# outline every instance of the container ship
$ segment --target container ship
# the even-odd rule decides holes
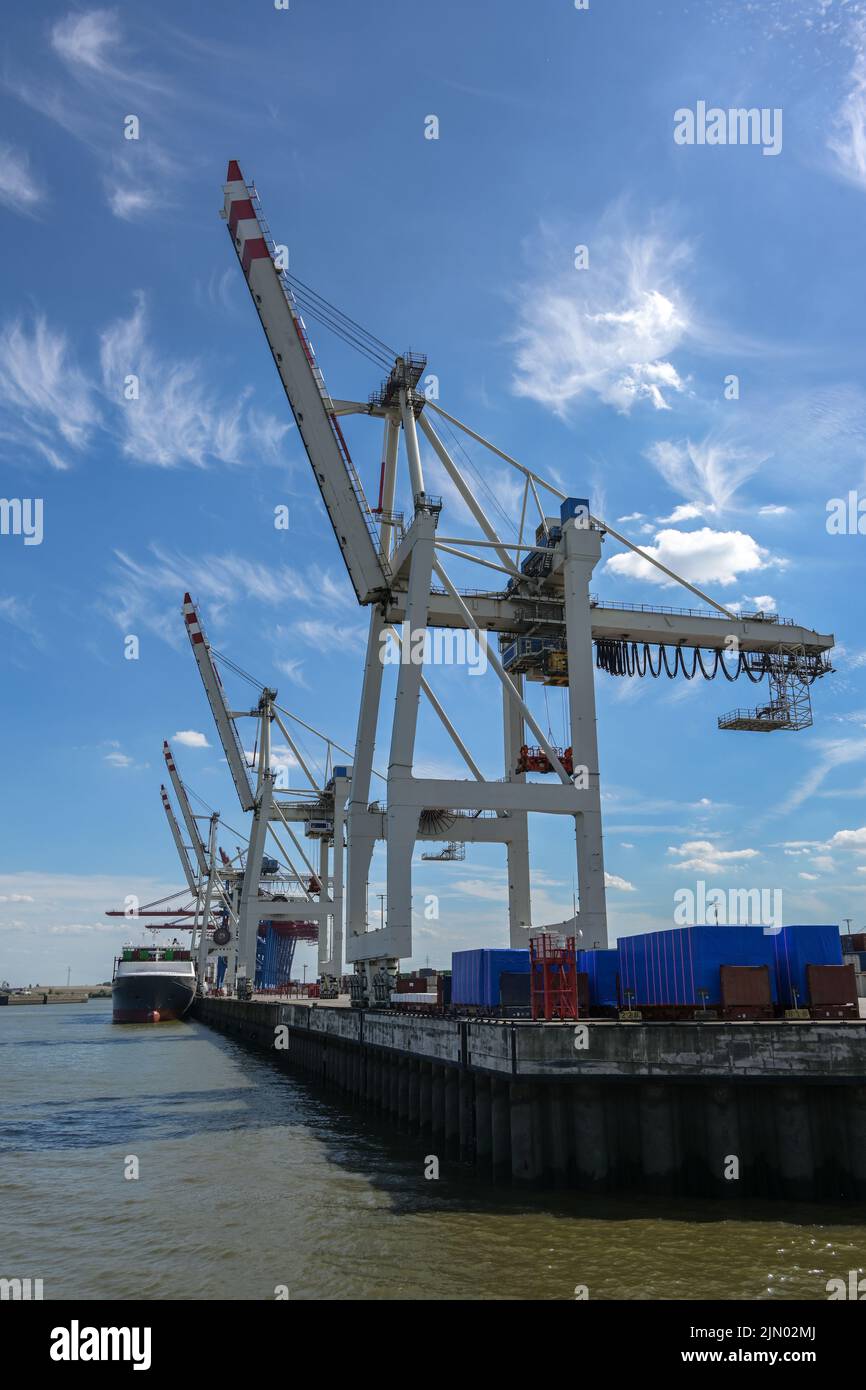
[[[184,1019],[189,1010],[196,994],[196,972],[191,950],[178,946],[155,946],[126,945],[115,961],[112,985],[113,1023],[152,1023]]]

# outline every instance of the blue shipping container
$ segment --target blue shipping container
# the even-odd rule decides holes
[[[619,968],[619,955],[616,948],[611,949],[577,950],[577,971],[587,973],[588,979],[590,1006],[607,1007],[611,1006],[615,1007],[619,1004],[617,979]]]
[[[777,995],[774,942],[778,939],[758,926],[692,926],[620,938],[617,947],[619,962],[620,988],[623,1004],[668,1006],[675,1005],[716,1005],[721,1003],[720,965],[768,966],[771,995],[775,1003]],[[632,991],[631,999],[625,991]]]
[[[842,964],[842,940],[837,926],[794,925],[785,927],[773,937],[778,996],[785,1007],[805,1007],[809,1001],[806,965]]]
[[[452,953],[452,978],[451,1003],[491,1007],[498,1007],[500,1002],[500,975],[504,972],[529,974],[529,953],[528,949],[477,949]]]

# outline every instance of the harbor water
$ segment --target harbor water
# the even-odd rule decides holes
[[[403,1137],[274,1065],[268,1058],[196,1023],[113,1026],[110,999],[81,1004],[0,1009],[0,1187],[2,1277],[42,1279],[44,1299],[566,1299],[827,1299],[827,1281],[866,1271],[866,1206],[742,1204],[551,1194],[520,1195],[482,1182],[465,1168],[442,1160],[438,1180],[421,1141]]]

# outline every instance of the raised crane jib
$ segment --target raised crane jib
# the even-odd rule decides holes
[[[251,786],[248,767],[236,725],[232,717],[204,630],[190,594],[185,593],[183,603],[183,614],[185,625],[231,774],[237,791],[242,809],[248,811],[255,807],[255,795]]]
[[[191,847],[197,863],[199,874],[205,876],[208,872],[208,864],[204,844],[202,840],[185,790],[171,752],[168,742],[163,742],[163,755],[172,785],[188,834]]]
[[[372,603],[389,589],[389,573],[380,551],[376,527],[314,353],[288,283],[279,272],[274,260],[275,247],[264,220],[254,187],[246,185],[236,160],[228,164],[223,214],[297,424],[359,602]]]

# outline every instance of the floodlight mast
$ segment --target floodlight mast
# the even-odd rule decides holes
[[[508,849],[510,941],[523,945],[531,922],[527,817],[531,811],[571,816],[575,823],[579,910],[570,925],[586,946],[605,946],[608,940],[593,658],[613,675],[646,661],[650,645],[667,650],[716,653],[737,652],[737,674],[770,677],[775,695],[768,706],[719,723],[723,728],[797,728],[812,720],[803,710],[802,689],[828,670],[833,638],[762,615],[740,617],[590,513],[587,499],[571,498],[460,421],[417,389],[427,360],[411,353],[395,357],[388,379],[367,403],[333,399],[328,393],[297,307],[290,277],[277,265],[280,250],[271,239],[254,186],[246,186],[236,161],[230,162],[223,212],[359,601],[372,607],[347,818],[346,955],[360,973],[362,998],[385,998],[399,959],[412,954],[411,864],[414,845],[432,816],[447,820],[447,841],[502,841]],[[501,636],[503,660],[487,647],[488,662],[502,685],[505,779],[486,782],[446,715],[443,721],[466,761],[474,780],[417,777],[414,773],[418,702],[427,688],[420,662],[400,659],[391,732],[387,808],[370,801],[375,739],[382,695],[383,643],[388,630],[405,623],[412,643],[440,627]],[[518,542],[503,540],[429,419],[427,407],[519,472],[524,482]],[[600,603],[591,594],[591,581],[607,535],[710,606],[713,613]],[[351,414],[374,416],[385,422],[378,514],[379,535],[339,425],[339,417]],[[442,502],[426,493],[418,427],[485,538],[436,537]],[[552,747],[525,701],[524,678],[568,686],[570,747]],[[444,553],[472,559],[507,576],[505,590],[460,593],[441,562]],[[366,890],[373,849],[384,828],[387,851],[387,925],[371,929],[367,919]],[[413,513],[405,530],[394,512],[400,434],[404,442]],[[534,545],[523,542],[529,497],[540,514]],[[555,786],[526,781],[527,771],[555,773]],[[546,516],[540,493],[556,498],[556,515]],[[559,662],[553,674],[545,657],[554,649]],[[520,646],[535,641],[544,660]],[[490,833],[477,834],[483,811]],[[539,747],[526,747],[527,725]],[[795,713],[791,684],[800,692]],[[496,559],[473,554],[487,548]]]

